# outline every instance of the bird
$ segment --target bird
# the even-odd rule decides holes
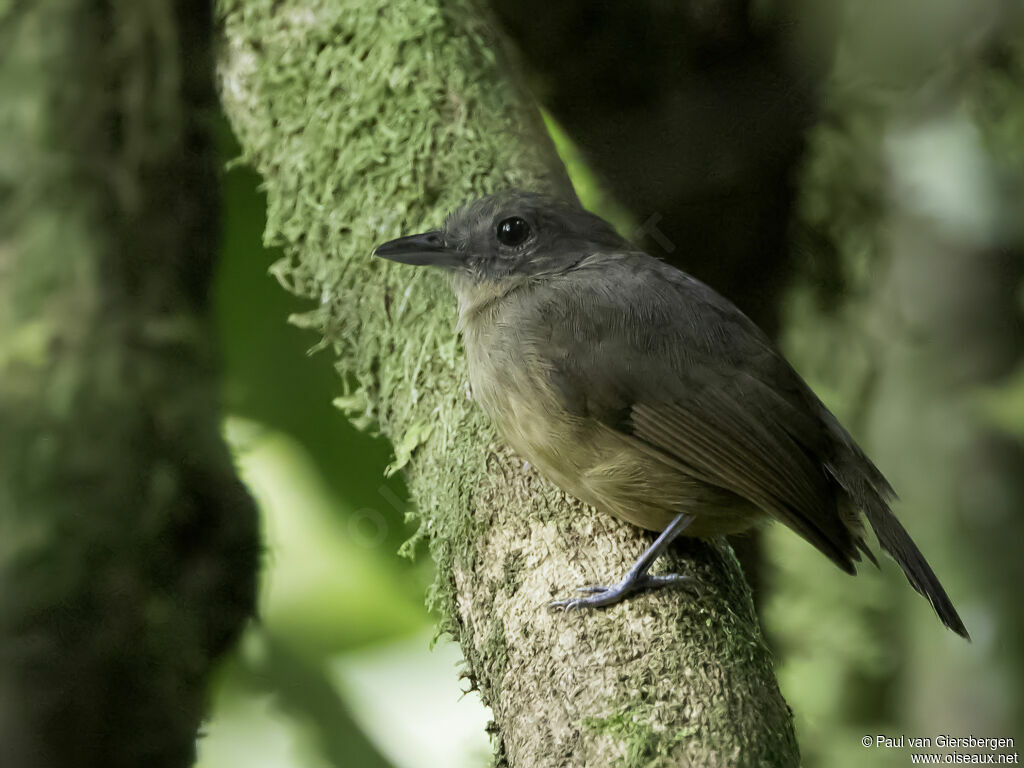
[[[705,538],[736,534],[773,519],[787,525],[847,573],[854,574],[862,556],[879,565],[865,538],[865,518],[881,548],[897,562],[914,589],[928,599],[944,626],[968,640],[968,631],[931,567],[891,509],[895,494],[885,477],[770,340],[737,306],[698,279],[639,249],[575,200],[512,188],[474,200],[450,212],[440,229],[394,239],[375,248],[375,256],[408,265],[438,267],[448,274],[456,298],[472,396],[507,444],[561,489],[613,517],[658,534],[655,540],[617,583],[582,587],[579,596],[550,603],[563,609],[604,608],[642,592],[690,582],[686,574],[650,574],[652,566],[678,536]]]

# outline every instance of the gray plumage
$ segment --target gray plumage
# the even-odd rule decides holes
[[[946,626],[967,638],[967,631],[929,565],[889,508],[894,492],[881,473],[759,329],[733,304],[694,278],[632,247],[602,220],[573,203],[520,191],[484,198],[449,215],[442,230],[392,241],[376,250],[379,256],[407,263],[439,265],[449,270],[458,303],[474,397],[510,446],[562,488],[602,511],[652,531],[663,531],[675,521],[670,535],[617,588],[594,588],[610,597],[562,601],[564,605],[605,605],[639,589],[659,585],[645,571],[676,532],[703,537],[741,532],[767,517],[783,521],[850,574],[863,554],[875,561],[863,538],[863,512],[883,548],[897,561],[916,590],[927,597]]]

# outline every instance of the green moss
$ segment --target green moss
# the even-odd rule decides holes
[[[623,752],[621,759],[615,764],[618,768],[664,768],[678,763],[678,757],[673,755],[678,745],[692,735],[692,729],[684,729],[674,732],[656,729],[653,724],[657,713],[644,701],[642,696],[638,696],[626,703],[617,711],[605,717],[593,717],[584,719],[583,726],[592,732],[604,735],[621,744]]]
[[[503,678],[508,666],[508,647],[503,625],[501,621],[496,621],[491,624],[491,629],[485,641],[482,656],[488,661],[488,675],[491,680],[499,681]]]
[[[506,595],[510,597],[514,594],[519,587],[522,581],[523,559],[523,554],[521,550],[514,550],[507,553],[502,565],[502,587]]]

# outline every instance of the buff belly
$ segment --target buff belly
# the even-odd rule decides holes
[[[603,512],[627,522],[652,531],[661,531],[681,511],[695,516],[685,535],[701,537],[738,533],[749,528],[758,519],[758,510],[745,500],[728,491],[704,483],[653,449],[648,449],[629,436],[616,431],[591,418],[573,416],[564,409],[552,393],[520,374],[513,374],[498,386],[474,376],[471,364],[471,381],[474,398],[492,421],[502,438],[521,456],[562,489]]]

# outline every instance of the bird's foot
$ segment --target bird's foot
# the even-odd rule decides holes
[[[593,585],[578,588],[576,591],[590,595],[586,597],[572,598],[555,601],[549,604],[549,608],[560,608],[567,611],[582,608],[597,608],[617,604],[635,593],[666,587],[692,586],[696,583],[690,576],[679,574],[668,574],[656,575],[645,574],[634,577],[628,576],[617,584],[609,586]]]

